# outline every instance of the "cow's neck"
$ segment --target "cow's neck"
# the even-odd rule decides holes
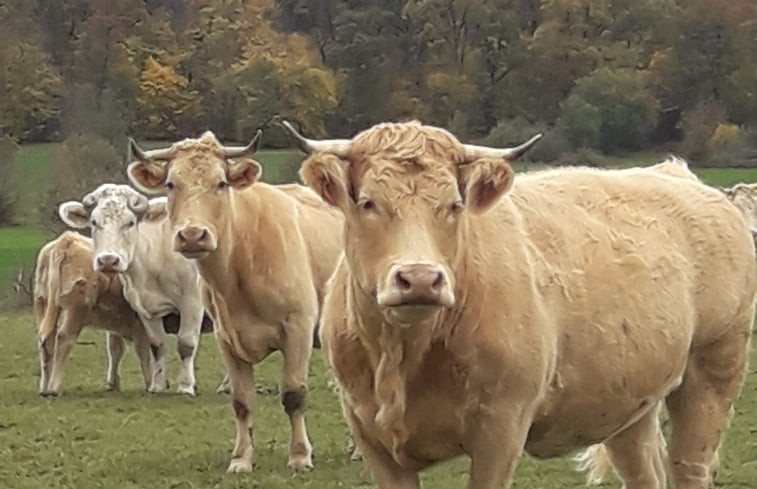
[[[233,192],[230,199],[226,214],[215,222],[218,235],[218,245],[215,251],[198,260],[198,270],[211,289],[228,294],[227,288],[236,286],[239,281],[233,278],[238,274],[246,275],[252,272],[252,267],[255,260],[254,250],[258,249],[255,242],[259,237],[257,232],[258,226],[258,221],[261,217],[258,211],[259,203],[256,195],[250,198],[254,191],[254,186],[242,193]],[[242,255],[235,261],[234,253]]]
[[[394,456],[399,459],[409,436],[405,423],[405,416],[408,380],[419,370],[437,335],[447,318],[447,313],[442,310],[425,320],[412,325],[403,327],[387,321],[377,304],[374,297],[362,290],[353,278],[350,289],[348,310],[352,311],[351,319],[361,341],[367,351],[373,375],[374,395],[378,408],[375,421],[392,436]]]

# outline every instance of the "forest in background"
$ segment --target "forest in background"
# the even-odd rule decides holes
[[[296,122],[309,137],[349,137],[379,121],[415,119],[447,128],[464,141],[494,145],[513,144],[541,130],[546,135],[527,158],[553,164],[602,162],[602,156],[653,148],[680,153],[696,166],[757,166],[757,4],[751,0],[0,0],[0,173],[0,223],[13,222],[2,209],[12,198],[12,157],[21,143],[62,142],[55,154],[46,207],[107,179],[122,180],[127,134],[141,140],[171,141],[212,129],[223,142],[246,141],[262,127],[265,147],[289,146],[286,136],[271,124],[277,114]]]

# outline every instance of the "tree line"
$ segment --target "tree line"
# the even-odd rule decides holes
[[[122,149],[125,133],[141,138],[171,140],[211,129],[223,140],[244,141],[278,114],[296,121],[308,135],[346,137],[379,121],[415,118],[448,128],[462,139],[490,144],[508,144],[540,130],[547,134],[531,157],[550,161],[579,148],[591,148],[608,153],[645,148],[652,144],[671,144],[697,162],[718,163],[717,158],[744,158],[757,143],[754,129],[757,117],[757,5],[751,0],[371,0],[66,0],[4,0],[0,5],[0,132],[20,141],[59,141],[72,135],[95,134]],[[279,147],[287,142],[282,132],[270,131],[265,143]]]

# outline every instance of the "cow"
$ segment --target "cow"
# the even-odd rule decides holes
[[[305,419],[308,365],[318,324],[325,285],[341,252],[342,217],[310,190],[301,186],[272,186],[259,181],[261,166],[248,156],[256,151],[261,131],[244,147],[223,147],[212,132],[207,131],[198,138],[189,138],[167,147],[144,152],[132,139],[131,149],[136,158],[126,170],[131,183],[145,193],[157,193],[167,189],[168,209],[174,249],[188,258],[194,259],[209,291],[208,303],[218,324],[216,336],[228,370],[232,402],[237,428],[236,440],[228,472],[249,472],[253,469],[252,420],[251,398],[254,394],[254,366],[274,351],[281,351],[284,362],[280,400],[291,424],[288,466],[296,471],[312,469],[312,446],[307,434]]]
[[[352,435],[381,489],[419,489],[419,471],[462,454],[470,457],[469,489],[509,488],[519,457],[525,452],[539,459],[560,456],[602,442],[627,489],[661,489],[666,485],[657,412],[661,402],[667,403],[673,425],[668,456],[677,489],[704,489],[732,406],[744,380],[757,285],[753,243],[741,216],[721,193],[696,181],[647,170],[555,169],[515,176],[510,163],[537,142],[538,136],[514,148],[498,149],[460,143],[448,130],[412,122],[378,124],[349,139],[319,141],[306,138],[285,124],[298,146],[308,155],[299,173],[302,180],[345,216],[344,253],[330,281],[321,322],[322,349],[340,387],[341,404]]]
[[[191,396],[196,394],[194,362],[203,322],[212,322],[205,314],[201,282],[194,263],[173,251],[171,229],[167,219],[165,198],[149,200],[127,185],[105,183],[86,195],[81,202],[73,201],[62,203],[59,207],[60,218],[69,226],[76,229],[90,228],[94,243],[93,268],[101,273],[118,274],[123,284],[124,296],[139,316],[155,347],[153,351],[156,365],[149,391],[156,394],[169,388],[165,366],[165,344],[166,335],[161,318],[178,312],[179,322],[177,348],[181,361],[177,392]]]
[[[734,186],[720,189],[737,209],[739,209],[750,228],[755,243],[757,246],[757,183],[737,183]]]
[[[120,279],[92,270],[92,240],[68,230],[42,247],[37,258],[33,290],[34,304],[33,308],[38,330],[40,365],[40,375],[39,391],[42,396],[56,396],[61,392],[65,362],[84,326],[92,324],[106,330],[108,357],[107,385],[110,390],[120,391],[120,379],[119,368],[125,349],[125,341],[133,341],[147,389],[152,377],[151,355],[149,339],[136,314],[122,296]]]

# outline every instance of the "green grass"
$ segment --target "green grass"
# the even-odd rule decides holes
[[[217,347],[212,336],[203,336],[197,363],[199,395],[193,399],[172,394],[150,395],[143,392],[135,356],[129,349],[122,370],[122,393],[104,392],[105,367],[104,334],[91,329],[84,332],[67,365],[62,396],[50,401],[37,396],[38,367],[33,320],[28,312],[0,315],[0,453],[0,487],[17,489],[48,488],[230,488],[375,488],[361,462],[349,462],[347,430],[320,351],[315,351],[310,370],[310,391],[307,419],[315,455],[315,470],[304,475],[292,475],[286,465],[288,422],[279,403],[276,387],[280,374],[280,359],[274,355],[257,369],[258,394],[254,413],[257,468],[249,475],[225,475],[235,430],[229,398],[213,393],[223,372]],[[718,487],[723,489],[752,488],[757,480],[757,442],[751,434],[757,430],[757,377],[752,371],[736,408],[736,415],[726,438]],[[537,462],[525,457],[517,470],[515,488],[584,488],[583,476],[573,471],[567,459]],[[463,487],[468,461],[461,458],[434,468],[423,476],[426,488],[448,489]],[[171,379],[177,374],[177,355],[171,351],[169,369]],[[621,485],[613,481],[604,487],[616,489]]]
[[[10,279],[15,277],[19,268],[27,268],[33,265],[39,250],[45,241],[44,237],[45,233],[39,229],[26,227],[11,227],[9,228],[0,228],[0,295],[8,292]]]

